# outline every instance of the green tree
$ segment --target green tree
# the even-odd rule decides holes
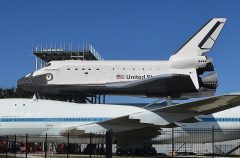
[[[27,92],[17,88],[12,87],[14,88],[8,88],[6,89],[0,88],[0,98],[31,98],[33,95],[33,93]]]
[[[3,90],[4,89],[0,88],[0,98],[3,98]]]

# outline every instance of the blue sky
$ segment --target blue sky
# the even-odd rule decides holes
[[[218,73],[219,79],[219,87],[216,94],[240,91],[240,77],[239,73],[240,63],[240,10],[239,12],[240,1],[228,0],[224,1],[218,0],[147,0],[67,0],[40,0],[36,1],[28,0],[2,0],[0,3],[0,71],[1,75],[0,82],[0,86],[6,88],[15,86],[17,79],[26,74],[34,70],[34,58],[32,55],[32,45],[38,43],[51,43],[70,42],[74,44],[86,42],[91,42],[106,60],[116,59],[149,60],[165,60],[203,25],[210,19],[214,17],[225,17],[229,19],[210,54],[208,55],[214,59],[215,67]]]

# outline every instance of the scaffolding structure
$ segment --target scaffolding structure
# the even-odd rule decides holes
[[[53,47],[53,44],[48,45],[48,44],[42,45],[44,44],[38,44],[34,46],[32,51],[36,58],[36,62],[35,64],[36,70],[37,70],[44,67],[49,62],[59,60],[104,60],[100,54],[98,52],[92,45],[93,44],[85,43],[83,44],[81,50],[79,47],[79,43],[78,45],[74,47],[71,43],[65,44],[57,44],[55,43]]]

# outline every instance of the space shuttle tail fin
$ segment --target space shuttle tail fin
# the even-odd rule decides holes
[[[210,51],[214,44],[224,25],[226,21],[226,18],[213,18],[206,24],[194,35],[181,47],[177,50],[175,54],[170,57],[172,58],[179,59],[188,57],[192,58],[193,57],[200,56],[204,56],[206,52]]]

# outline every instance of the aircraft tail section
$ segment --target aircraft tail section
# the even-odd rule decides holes
[[[213,18],[206,24],[194,35],[179,49],[177,51],[173,56],[170,57],[173,59],[190,58],[198,56],[202,56],[206,54],[203,53],[210,51],[213,46],[223,27],[226,21],[226,18]]]
[[[173,55],[171,56],[169,60],[170,66],[173,70],[176,69],[181,69],[184,71],[189,72],[190,69],[191,71],[190,76],[194,84],[196,89],[209,89],[212,91],[216,91],[217,85],[218,87],[217,80],[217,76],[215,72],[214,71],[214,66],[211,58],[209,58],[206,54],[206,52],[210,51],[212,48],[224,25],[226,21],[226,18],[213,18],[206,24],[194,35]]]

